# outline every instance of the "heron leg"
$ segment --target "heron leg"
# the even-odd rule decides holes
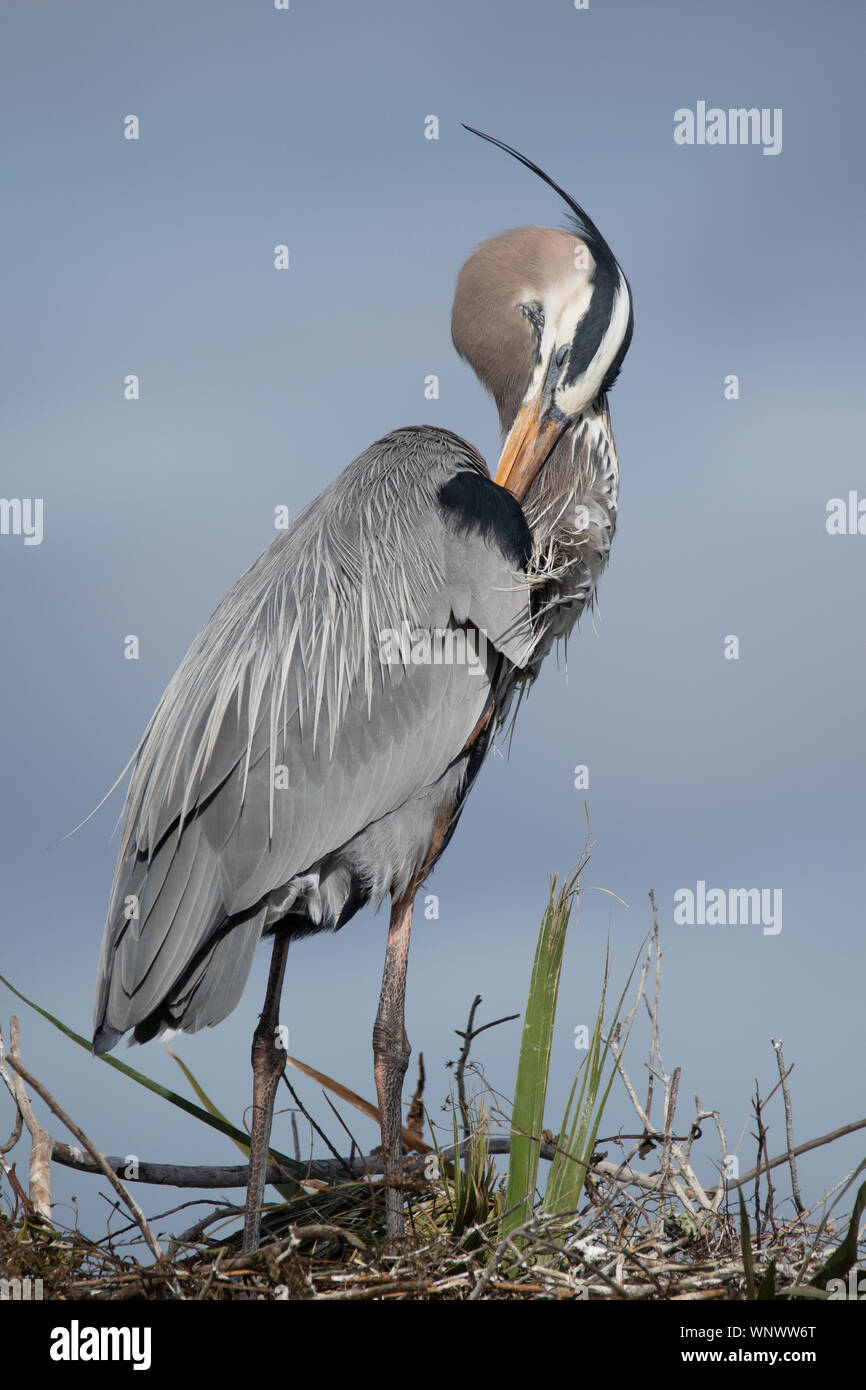
[[[382,1142],[386,1211],[386,1234],[390,1245],[404,1236],[403,1196],[397,1185],[391,1185],[399,1175],[402,1152],[402,1086],[411,1051],[404,1024],[406,975],[414,896],[414,892],[401,899],[392,901],[386,956],[379,1005],[373,1032],[374,1073],[378,1098]]]
[[[264,1006],[253,1037],[251,1056],[253,1072],[253,1103],[250,1136],[250,1153],[242,1251],[248,1253],[258,1248],[260,1239],[261,1209],[263,1200],[274,1103],[277,1087],[285,1066],[286,1051],[278,1042],[278,1015],[289,944],[289,933],[277,930],[275,936]]]

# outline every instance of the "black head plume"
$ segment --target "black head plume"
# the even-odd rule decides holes
[[[612,272],[618,269],[618,265],[609,245],[585,210],[559,185],[544,171],[529,158],[499,139],[463,123],[463,128],[506,152],[532,171],[560,196],[570,211],[574,220],[573,230],[588,244],[596,260],[606,264],[606,268]]]

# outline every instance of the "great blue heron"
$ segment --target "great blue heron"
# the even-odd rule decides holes
[[[485,135],[554,188],[569,208],[568,231],[528,225],[483,242],[459,272],[452,314],[452,340],[498,405],[505,444],[494,481],[475,448],[449,431],[431,425],[398,429],[370,446],[281,532],[223,599],[187,653],[142,736],[128,790],[123,832],[99,967],[93,1047],[104,1053],[130,1028],[140,1043],[167,1029],[194,1031],[224,1019],[239,1001],[261,936],[275,936],[265,1003],[253,1040],[253,1105],[244,1248],[257,1245],[274,1096],[285,1058],[277,1039],[278,1010],[289,941],[323,929],[338,930],[368,901],[392,897],[385,966],[372,1043],[386,1182],[386,1227],[391,1241],[403,1232],[403,1202],[396,1183],[401,1152],[401,1091],[410,1049],[404,1026],[405,978],[414,895],[443,851],[518,685],[532,679],[555,639],[566,635],[592,597],[615,531],[619,471],[606,399],[632,337],[632,306],[628,283],[603,236],[578,204],[529,159]]]

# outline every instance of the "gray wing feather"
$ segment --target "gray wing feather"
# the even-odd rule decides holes
[[[438,501],[441,486],[465,470],[488,477],[476,452],[449,432],[425,428],[396,431],[365,452],[273,542],[226,596],[184,657],[143,736],[128,790],[124,829],[102,950],[95,1012],[96,1046],[103,1049],[165,1004],[184,1029],[216,1022],[235,1006],[266,920],[262,899],[436,782],[463,749],[490,697],[492,668],[501,653],[516,666],[524,665],[532,643],[528,588],[494,536],[455,525]],[[485,671],[477,675],[465,664],[384,664],[380,659],[381,631],[442,629],[469,622],[486,632],[490,646]],[[123,904],[135,899],[139,916],[127,921]]]
[[[196,1031],[203,1026],[213,1026],[224,1019],[236,1006],[242,995],[264,924],[265,910],[260,911],[247,920],[233,924],[216,940],[216,944],[201,957],[181,996],[174,1002],[174,1007],[182,1018],[184,1031]]]

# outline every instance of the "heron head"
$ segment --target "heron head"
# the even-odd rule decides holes
[[[452,338],[458,351],[496,398],[505,439],[495,481],[521,499],[566,430],[611,388],[632,338],[633,316],[629,285],[606,241],[585,212],[540,169],[508,146],[501,146],[543,178],[565,199],[571,214],[569,230],[540,227],[521,227],[485,242],[464,265],[458,278],[452,315]]]

